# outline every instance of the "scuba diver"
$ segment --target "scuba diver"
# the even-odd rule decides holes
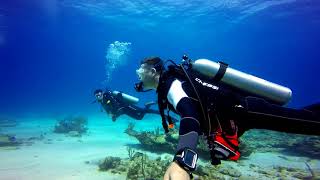
[[[150,102],[145,104],[145,108],[142,108],[135,105],[139,100],[139,99],[121,92],[115,91],[106,90],[104,93],[102,89],[98,89],[94,91],[94,95],[96,99],[94,102],[99,102],[106,113],[111,115],[112,117],[112,121],[115,122],[118,117],[123,114],[125,114],[132,118],[137,120],[141,120],[145,115],[147,113],[154,114],[158,114],[160,113],[156,110],[150,109],[150,106],[156,104],[155,102]]]
[[[220,164],[222,160],[238,160],[240,156],[238,138],[246,131],[250,129],[266,129],[284,132],[311,135],[320,135],[320,103],[311,105],[301,109],[293,109],[282,106],[289,101],[292,93],[290,89],[261,79],[236,70],[231,68],[226,64],[221,62],[217,63],[206,59],[202,59],[192,62],[187,56],[183,56],[183,63],[177,65],[173,61],[169,60],[172,64],[166,67],[164,62],[158,57],[148,57],[142,60],[140,67],[136,71],[140,82],[135,84],[135,89],[139,92],[144,92],[150,90],[156,90],[158,97],[158,104],[160,113],[162,117],[162,123],[165,133],[169,131],[168,124],[172,124],[171,120],[164,116],[164,110],[176,112],[180,117],[179,140],[177,150],[175,155],[173,161],[168,168],[164,176],[164,180],[173,179],[190,179],[192,173],[196,168],[196,164],[198,157],[196,150],[197,143],[199,135],[203,135],[206,137],[208,146],[210,150],[211,160],[212,165]]]

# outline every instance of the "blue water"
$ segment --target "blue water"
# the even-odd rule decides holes
[[[320,3],[315,0],[272,0],[268,1],[238,0],[215,1],[205,0],[132,0],[112,1],[82,0],[2,0],[0,4],[0,119],[5,116],[9,119],[31,119],[11,128],[1,127],[0,131],[16,134],[18,139],[28,138],[32,135],[46,137],[30,148],[39,148],[39,163],[47,154],[46,149],[42,150],[42,142],[51,141],[44,146],[56,153],[50,144],[66,144],[63,148],[66,152],[74,148],[69,141],[78,143],[82,148],[81,154],[74,154],[76,160],[78,155],[85,157],[86,153],[101,153],[101,157],[118,153],[126,157],[126,144],[139,143],[122,132],[132,119],[122,116],[115,124],[101,112],[99,106],[91,103],[94,99],[93,91],[98,88],[108,87],[113,90],[123,91],[140,99],[140,104],[157,99],[154,92],[136,93],[133,86],[137,79],[135,71],[144,57],[154,55],[159,56],[164,60],[171,59],[179,63],[183,54],[187,54],[192,59],[204,58],[226,62],[233,68],[290,88],[294,94],[287,106],[296,108],[320,101],[320,50]],[[52,133],[56,118],[79,114],[89,118],[89,133],[84,136],[82,142]],[[108,47],[116,41],[131,43],[124,59],[119,59],[115,68],[110,71],[110,62],[106,59]],[[270,143],[260,148],[267,152],[284,142],[282,134],[271,135],[263,132],[249,134],[248,137],[257,140],[258,147],[265,142]],[[146,121],[139,121],[136,126],[148,130],[160,127],[160,117],[149,116]],[[2,157],[16,156],[7,154],[22,154],[28,151],[28,147],[24,146],[16,152],[2,151]],[[253,158],[247,165],[258,162],[264,163],[276,156],[281,159],[282,155],[263,156],[262,162]],[[123,138],[115,143],[120,150],[108,148],[114,137]],[[309,153],[308,149],[299,146],[299,152],[294,151],[294,155],[301,153],[301,157]],[[299,158],[287,162],[299,162],[301,170],[308,172]],[[57,166],[67,169],[60,160],[56,160]],[[14,163],[21,160],[12,158],[12,167],[20,167]],[[317,138],[300,142],[320,142]],[[68,165],[75,168],[70,176],[79,171],[73,164]],[[6,165],[2,164],[0,171],[5,172]],[[33,153],[31,157],[23,157],[34,162]],[[314,165],[319,170],[319,160]],[[81,158],[76,164],[83,163]],[[289,136],[293,139],[299,136]],[[279,160],[275,160],[276,166]],[[94,171],[98,168],[94,165]],[[39,175],[38,179],[44,179]],[[90,151],[85,148],[91,147]],[[28,136],[23,134],[29,132]],[[158,126],[154,122],[159,122]],[[109,73],[110,77],[105,76]]]
[[[134,93],[133,84],[136,80],[135,70],[144,56],[157,55],[165,59],[173,59],[178,63],[185,52],[191,59],[206,58],[228,62],[234,68],[288,87],[293,90],[293,96],[289,106],[294,107],[299,107],[319,101],[320,93],[319,73],[320,65],[320,54],[318,48],[320,44],[320,3],[316,1],[297,1],[293,0],[271,1],[173,1],[118,1],[120,2],[58,0],[32,1],[16,0],[18,1],[1,1],[0,6],[0,33],[1,67],[0,112],[6,114],[42,113],[85,112],[95,112],[96,108],[89,104],[92,99],[92,91],[96,88],[104,86],[105,75],[106,51],[109,44],[117,40],[132,43],[127,64],[116,69],[108,86],[113,89],[122,90],[142,99],[142,94]],[[147,98],[141,101],[148,100],[155,97],[153,93],[148,93]]]

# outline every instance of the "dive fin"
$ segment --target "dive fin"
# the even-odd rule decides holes
[[[303,109],[309,110],[317,113],[320,113],[320,103],[315,103],[317,104],[313,104],[305,107]]]

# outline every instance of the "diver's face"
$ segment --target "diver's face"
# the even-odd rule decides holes
[[[155,78],[156,74],[156,70],[145,64],[142,64],[139,69],[136,70],[136,75],[137,73],[138,78],[142,83],[143,81],[143,87],[147,89],[151,89],[156,88]]]
[[[103,97],[103,93],[101,92],[99,92],[95,94],[96,100],[98,101],[102,101]]]

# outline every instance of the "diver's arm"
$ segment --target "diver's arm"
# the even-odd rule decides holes
[[[106,111],[104,112],[108,112],[105,106],[104,107],[104,102],[103,101],[99,101],[99,103],[100,111],[102,112]]]
[[[160,115],[159,110],[149,109],[143,109],[141,110],[145,113],[154,114],[156,114]]]
[[[171,84],[167,96],[168,102],[173,106],[177,113],[181,116],[179,134],[179,140],[177,149],[177,153],[181,149],[186,147],[191,149],[195,151],[195,152],[198,140],[198,137],[200,133],[200,129],[199,116],[196,110],[196,106],[195,101],[188,97],[188,96],[185,92],[182,87],[182,83],[178,80],[174,80]],[[176,163],[176,161],[173,161],[167,170],[164,176],[164,180],[176,179],[179,180],[189,180],[190,178],[189,172],[184,168]]]
[[[200,124],[199,117],[196,106],[195,101],[188,97],[188,96],[185,92],[182,87],[182,83],[178,80],[174,80],[171,85],[167,95],[167,98],[169,102],[175,109],[179,114],[181,116],[179,134],[179,141],[178,145],[177,150],[179,150],[185,147],[191,148],[192,150],[196,150],[197,143],[199,134],[200,134]]]

